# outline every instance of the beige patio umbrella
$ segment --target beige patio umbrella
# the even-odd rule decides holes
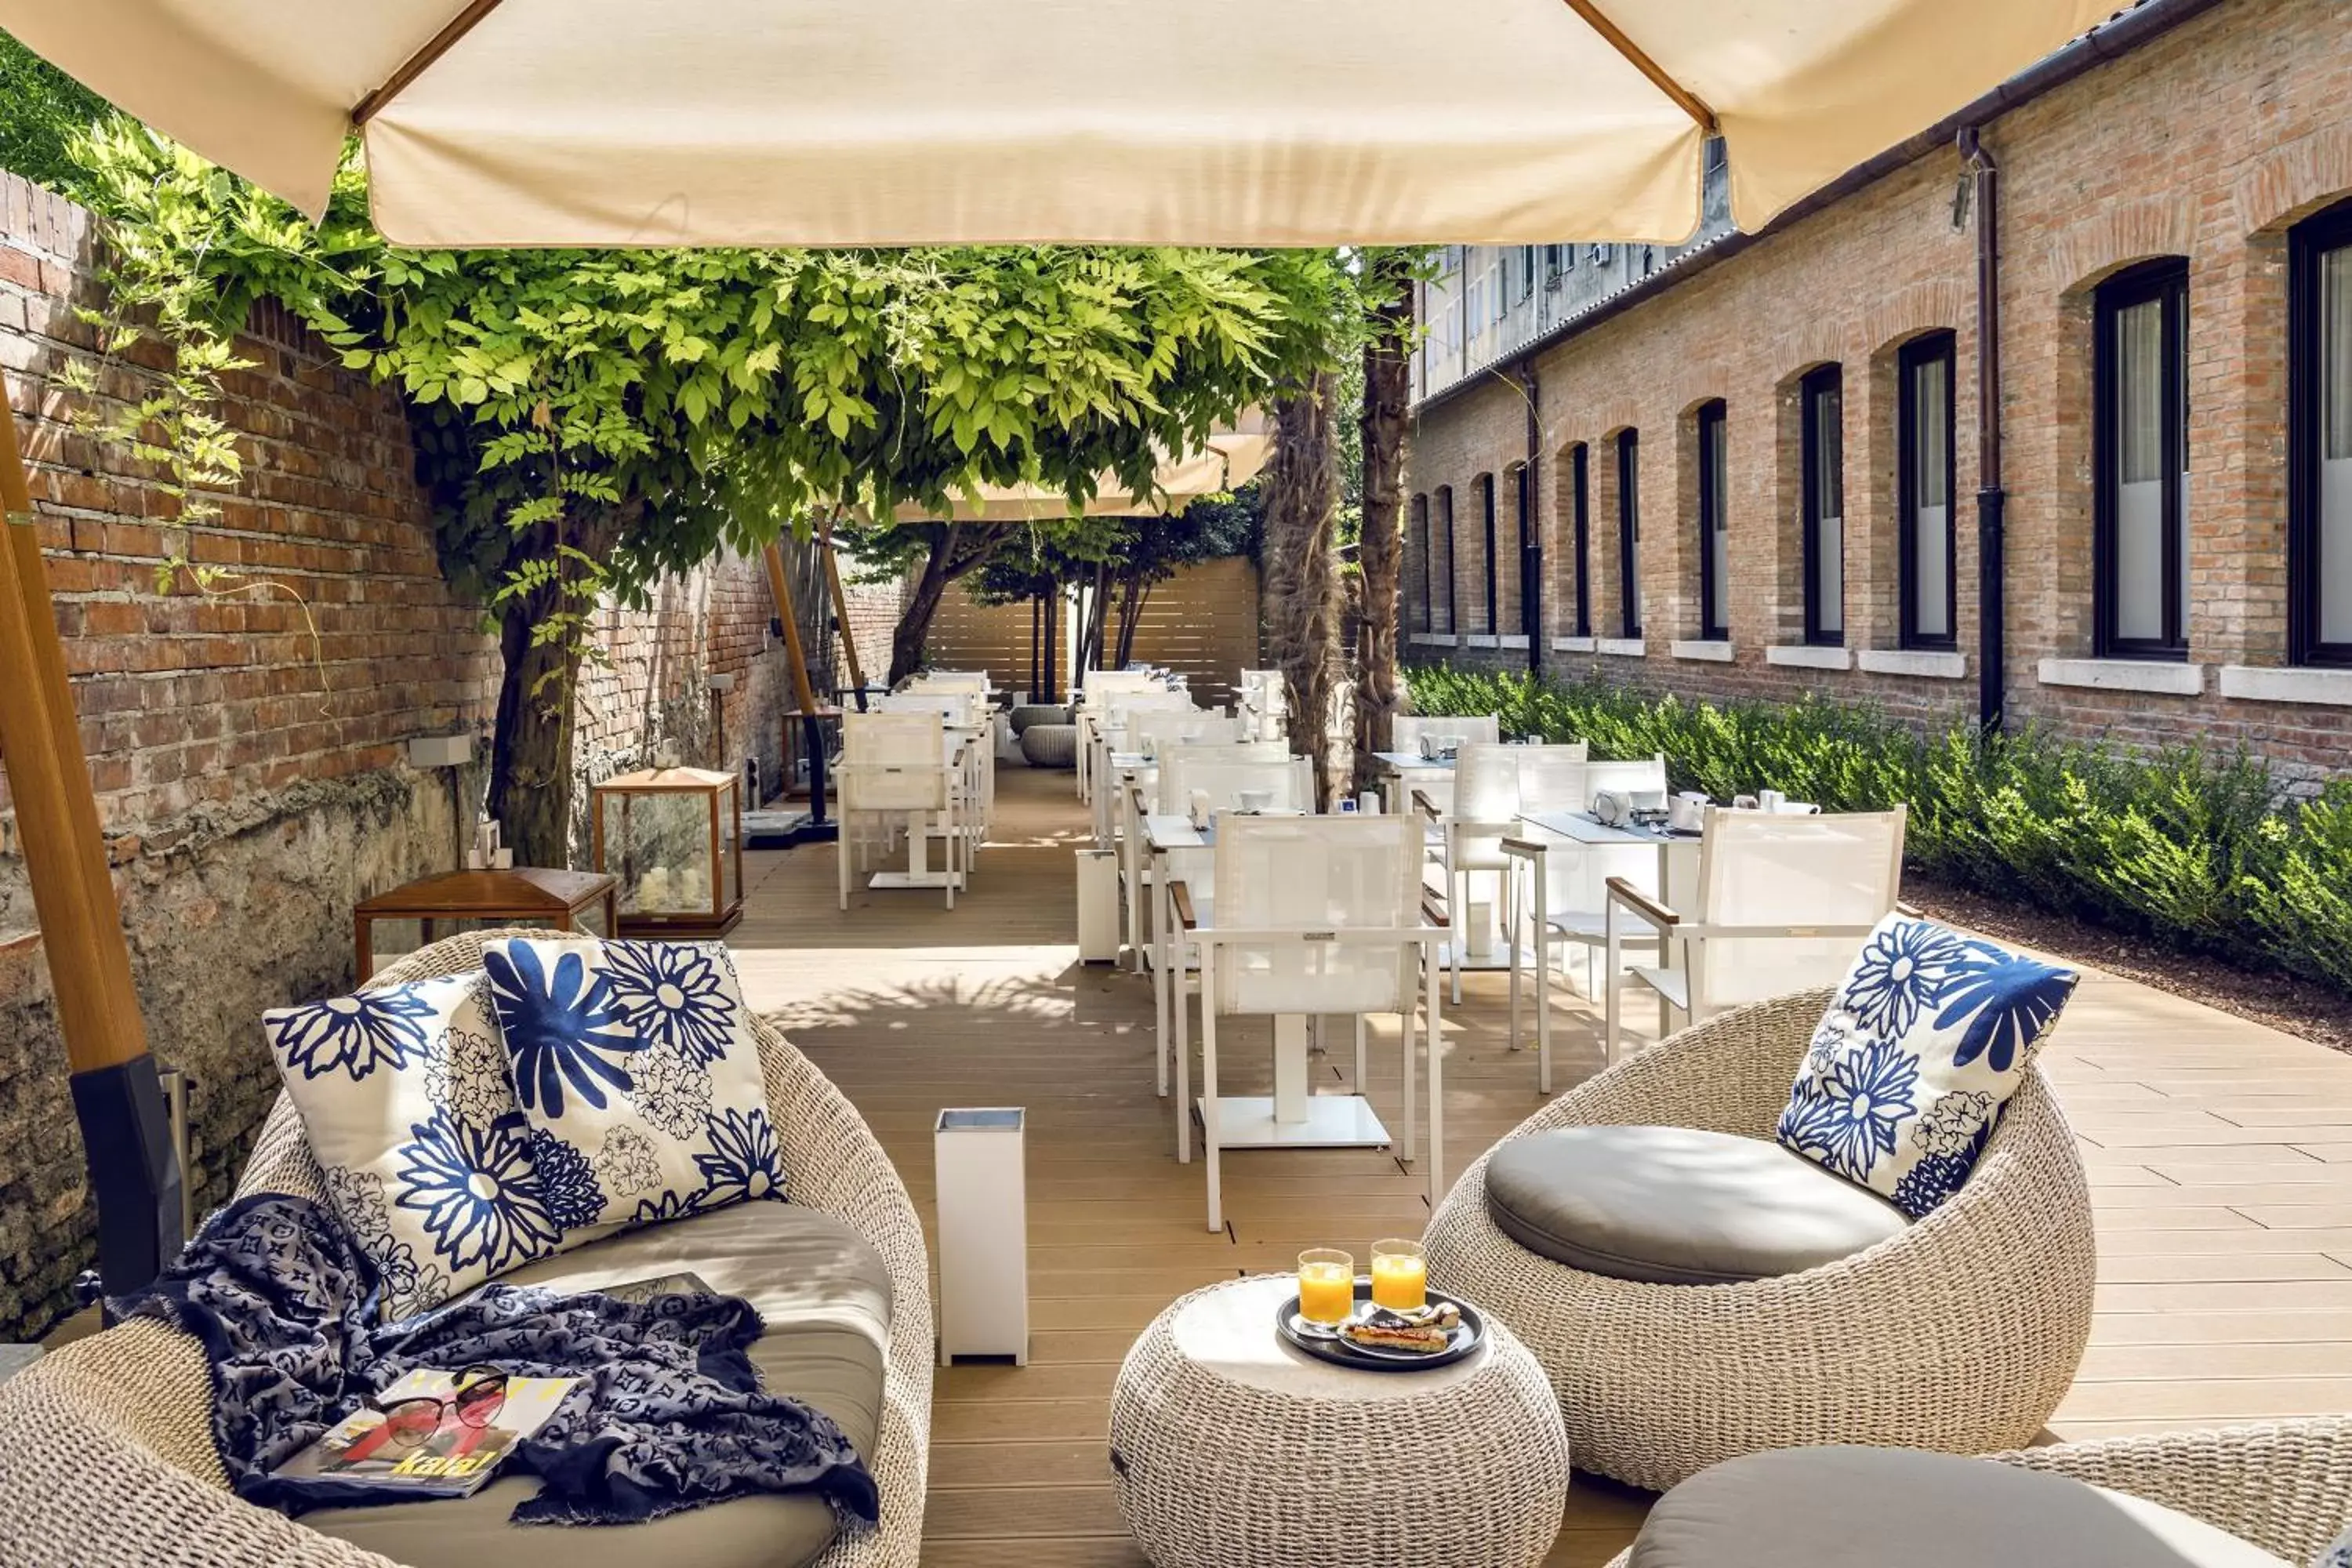
[[[323,207],[345,135],[363,131],[378,225],[395,242],[431,246],[1114,241],[1284,245],[1588,238],[1681,240],[1697,226],[1703,135],[1727,139],[1735,222],[1752,230],[1792,201],[1974,97],[2117,8],[2119,0],[0,0],[0,26],[129,110],[314,214]]]
[[[1150,489],[1138,492],[1106,472],[1092,496],[1076,509],[1063,489],[1041,486],[983,486],[977,495],[960,498],[948,516],[917,502],[901,503],[894,512],[898,521],[1022,522],[1073,516],[1150,517],[1180,513],[1193,500],[1237,488],[1263,472],[1275,446],[1272,425],[1260,409],[1252,408],[1184,453],[1164,458],[1156,468]]]
[[[323,207],[346,136],[364,135],[378,225],[396,242],[446,246],[1113,241],[1252,245],[1683,237],[1697,226],[1704,138],[1727,139],[1735,221],[1750,229],[1842,172],[1964,103],[2098,20],[2117,0],[0,0],[0,26],[124,109],[314,214]],[[110,1283],[140,1283],[176,1219],[139,1236],[144,1205],[176,1215],[161,1113],[14,433],[0,447],[0,495],[11,526],[0,559],[0,736],[83,1121],[101,1192],[101,1261]]]

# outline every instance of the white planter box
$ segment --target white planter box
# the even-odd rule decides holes
[[[1077,940],[1081,963],[1116,963],[1121,942],[1118,910],[1119,869],[1117,851],[1106,849],[1077,849],[1076,853]]]

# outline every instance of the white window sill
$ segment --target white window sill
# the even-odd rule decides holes
[[[1862,649],[1857,656],[1858,666],[1864,672],[1927,679],[1956,679],[1965,678],[1968,672],[1966,655],[1954,651],[1904,649]]]
[[[1498,638],[1493,634],[1466,634],[1462,640],[1462,646],[1476,648],[1494,648],[1499,646]]]
[[[1411,635],[1411,641],[1417,645],[1445,647],[1457,646],[1457,637],[1452,634],[1439,634],[1428,632],[1417,632]]]
[[[1507,650],[1527,650],[1529,647],[1529,638],[1525,635],[1505,635],[1498,639],[1500,647]]]
[[[1602,656],[1627,658],[1646,658],[1646,642],[1641,637],[1622,638],[1597,638],[1595,644],[1596,651]]]
[[[2200,696],[2205,688],[2203,665],[2155,660],[2042,658],[2037,671],[2041,685],[2183,696]]]
[[[1675,640],[1670,643],[1670,652],[1673,658],[1682,660],[1721,663],[1731,663],[1734,658],[1733,646],[1728,640],[1706,639],[1702,640]]]
[[[2291,668],[2224,666],[2218,670],[2218,689],[2221,696],[2248,700],[2321,706],[2352,707],[2352,668]]]
[[[1843,646],[1777,645],[1766,647],[1767,664],[1781,667],[1843,671],[1853,668],[1853,653]]]
[[[1550,646],[1554,651],[1579,653],[1591,653],[1595,651],[1597,639],[1590,636],[1554,637]]]

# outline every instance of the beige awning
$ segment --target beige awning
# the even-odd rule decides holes
[[[1684,238],[1697,225],[1703,123],[1717,124],[1729,143],[1734,221],[1752,231],[1790,203],[1969,100],[2117,7],[2113,0],[0,0],[0,26],[127,110],[314,214],[322,208],[346,132],[362,120],[378,225],[394,241],[424,246],[1109,241],[1265,245]]]
[[[1138,495],[1112,475],[1104,474],[1094,495],[1082,509],[1074,509],[1063,490],[1045,487],[982,487],[977,498],[959,500],[951,521],[997,522],[1040,521],[1076,515],[1129,517],[1174,515],[1193,500],[1237,488],[1260,473],[1271,457],[1274,442],[1272,424],[1260,410],[1252,408],[1181,456],[1167,458],[1157,467],[1152,492]],[[937,510],[908,502],[896,509],[899,522],[942,521]]]

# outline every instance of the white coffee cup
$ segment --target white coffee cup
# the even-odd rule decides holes
[[[1759,791],[1757,795],[1757,806],[1767,813],[1778,811],[1787,798],[1784,793],[1775,789],[1766,788]]]
[[[1269,789],[1256,788],[1235,791],[1235,797],[1239,809],[1247,813],[1262,813],[1271,808],[1275,792]]]
[[[1679,831],[1696,832],[1702,828],[1706,808],[1712,804],[1709,796],[1701,792],[1686,791],[1675,795],[1668,806],[1670,826]]]

